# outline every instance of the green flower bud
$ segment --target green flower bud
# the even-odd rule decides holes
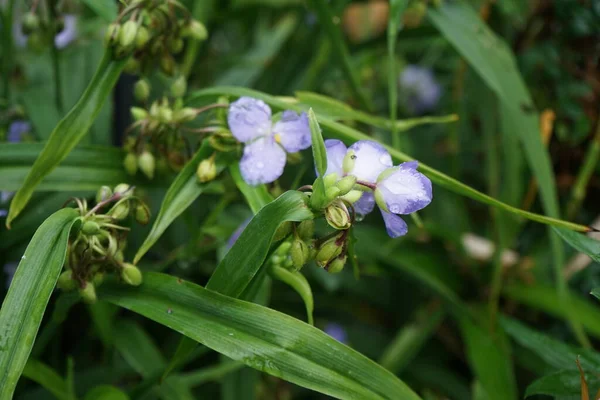
[[[135,45],[137,50],[142,50],[151,38],[149,30],[145,27],[143,26],[139,26],[136,37],[135,38]]]
[[[342,271],[346,263],[347,258],[344,254],[344,256],[339,257],[330,262],[325,268],[326,271],[333,274],[338,273]]]
[[[27,44],[29,48],[35,51],[40,52],[44,50],[46,48],[47,42],[43,35],[38,31],[37,31],[30,34],[27,39]]]
[[[98,287],[104,282],[105,274],[102,272],[97,272],[94,276],[92,280],[93,284],[96,286],[94,287]]]
[[[99,234],[101,230],[100,231],[100,226],[97,222],[88,220],[84,222],[81,228],[82,233],[86,235],[91,236]]]
[[[339,189],[340,191],[339,195],[344,195],[350,192],[353,188],[357,180],[356,176],[350,175],[343,178],[336,183],[336,185]]]
[[[62,290],[65,291],[70,291],[74,290],[77,286],[76,282],[73,278],[71,270],[67,270],[67,271],[62,272],[57,281],[57,287]]]
[[[124,72],[134,75],[139,73],[140,67],[140,61],[134,57],[130,57],[127,61],[124,68]]]
[[[328,174],[323,177],[323,181],[326,188],[328,188],[332,186],[337,182],[339,177],[337,173],[332,173]]]
[[[121,275],[122,279],[128,284],[134,286],[139,286],[142,282],[143,279],[141,271],[135,265],[128,263],[124,263],[122,266]]]
[[[144,120],[149,116],[148,112],[144,109],[139,107],[131,107],[130,111],[132,116],[135,121],[139,121]]]
[[[359,200],[363,194],[363,192],[359,190],[352,190],[342,197],[341,195],[341,198],[351,204],[352,204]]]
[[[109,215],[113,218],[117,220],[121,220],[125,219],[128,215],[130,210],[129,200],[123,200],[125,201],[120,201],[112,207],[108,214]]]
[[[119,35],[119,43],[123,48],[127,48],[133,45],[134,41],[135,41],[138,30],[138,25],[134,20],[129,20],[123,24],[120,30]]]
[[[208,182],[214,180],[217,174],[216,166],[213,157],[202,160],[199,164],[196,172],[198,180],[202,183]]]
[[[172,54],[176,54],[180,53],[183,49],[184,45],[184,41],[180,38],[172,38],[169,42],[169,50],[170,50]]]
[[[335,186],[332,186],[326,189],[326,198],[330,201],[336,198],[340,193],[341,192],[339,188]]]
[[[108,199],[112,197],[113,193],[110,187],[106,186],[102,186],[97,192],[95,200],[96,200],[96,203],[99,203]]]
[[[329,225],[335,229],[342,230],[347,229],[351,227],[352,221],[348,210],[345,204],[341,201],[336,201],[325,209],[325,218]]]
[[[160,67],[162,72],[169,76],[173,76],[175,72],[176,66],[176,64],[172,56],[168,54],[164,54],[160,59]]]
[[[22,31],[25,35],[29,35],[35,31],[39,28],[39,20],[38,16],[33,13],[29,12],[23,16],[22,23]]]
[[[121,28],[120,24],[114,23],[113,23],[108,26],[106,31],[105,34],[105,43],[108,45],[114,45],[119,37],[120,28]]]
[[[138,203],[135,210],[135,218],[137,222],[143,225],[145,225],[149,222],[150,216],[150,211],[147,205],[141,202],[138,202]]]
[[[315,256],[315,259],[319,265],[324,266],[328,264],[332,260],[340,255],[342,251],[342,245],[337,243],[339,237],[335,237],[330,239],[325,242],[319,247]]]
[[[124,256],[123,251],[119,250],[115,252],[113,257],[115,261],[119,262],[117,263],[122,263],[124,260]]]
[[[140,169],[149,179],[153,179],[155,168],[155,159],[153,155],[148,151],[144,151],[138,158],[138,165]]]
[[[200,22],[196,20],[190,20],[190,22],[186,25],[182,31],[182,35],[187,37],[191,37],[196,40],[202,41],[207,39],[208,33],[206,27]]]
[[[182,97],[185,95],[187,88],[187,83],[186,78],[182,75],[176,79],[170,87],[171,95],[176,98]]]
[[[137,171],[137,167],[138,163],[137,156],[133,153],[128,153],[125,157],[123,163],[125,170],[129,175],[135,175]]]
[[[297,228],[296,232],[301,239],[306,240],[310,240],[313,238],[314,232],[314,220],[308,220],[300,223]]]
[[[197,116],[198,115],[196,111],[192,108],[187,107],[182,109],[175,112],[174,119],[176,122],[181,123],[190,122],[194,120]]]
[[[142,102],[146,102],[149,97],[151,90],[151,89],[150,85],[147,80],[143,79],[139,79],[134,86],[134,96],[137,101]]]
[[[296,270],[300,270],[304,266],[308,260],[310,256],[310,251],[308,245],[303,241],[299,239],[295,239],[292,244],[291,250],[290,251],[290,255],[294,266]]]
[[[374,196],[376,204],[377,204],[380,209],[386,212],[389,212],[388,208],[381,190],[377,189],[374,192]]]
[[[283,260],[284,260],[282,256],[275,254],[271,256],[270,260],[272,264],[277,265],[281,264]]]
[[[79,289],[79,292],[84,302],[88,304],[93,304],[97,301],[97,297],[94,284],[91,282],[85,282],[84,287]]]
[[[342,166],[343,168],[344,173],[347,174],[351,172],[354,168],[356,156],[354,151],[353,150],[349,150],[346,154],[344,158]]]
[[[130,190],[131,188],[130,184],[122,183],[114,187],[113,192],[114,194],[125,195],[123,194],[131,195],[133,191]]]
[[[158,111],[158,120],[163,123],[169,123],[173,121],[173,111],[167,106],[159,106]]]
[[[273,241],[278,241],[283,239],[290,234],[290,233],[292,229],[292,223],[290,222],[285,222],[280,225],[276,231],[274,236]]]
[[[285,242],[284,242],[276,249],[275,253],[278,255],[283,256],[287,256],[291,248],[292,244],[291,242],[287,241]]]

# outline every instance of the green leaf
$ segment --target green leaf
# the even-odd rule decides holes
[[[85,395],[84,400],[129,400],[129,396],[125,393],[119,389],[113,386],[107,385],[102,385],[96,387],[92,389]]]
[[[14,219],[19,215],[30,199],[35,189],[46,176],[56,168],[87,133],[112,90],[124,67],[127,60],[114,61],[110,50],[107,50],[92,80],[80,99],[66,116],[58,123],[41,153],[34,163],[23,184],[16,194],[11,204],[6,224],[9,228]]]
[[[173,221],[187,209],[210,185],[214,185],[214,183],[208,183],[204,184],[199,182],[196,173],[197,167],[202,160],[206,159],[212,155],[214,151],[210,146],[208,141],[204,141],[199,149],[194,156],[184,167],[177,176],[169,188],[163,200],[158,214],[150,232],[138,250],[134,258],[134,264],[136,264],[158,240]],[[217,173],[223,170],[224,166],[217,163]]]
[[[23,376],[39,384],[60,400],[68,400],[69,396],[66,382],[55,370],[38,360],[29,359],[23,370]]]
[[[500,336],[492,337],[488,331],[477,325],[468,317],[461,317],[459,321],[462,334],[466,347],[467,356],[470,364],[473,369],[476,376],[486,394],[489,400],[505,400],[518,399],[518,393],[512,363],[508,353],[507,345]]]
[[[582,390],[581,385],[581,378],[578,371],[566,370],[550,374],[540,378],[529,385],[526,390],[525,397],[537,395],[544,395],[556,397],[560,396],[571,396],[580,399]],[[600,379],[592,373],[588,373],[586,379],[589,387],[594,388],[600,387]]]
[[[125,361],[138,373],[145,378],[151,377],[164,369],[165,359],[151,339],[136,322],[125,320],[121,320],[114,324],[114,330],[115,346]]]
[[[61,209],[48,218],[37,230],[26,250],[20,262],[9,289],[0,309],[0,332],[0,398],[11,398],[16,385],[25,365],[34,343],[42,318],[58,277],[62,269],[66,253],[69,234],[72,226],[79,214],[76,209]]]
[[[327,168],[327,155],[325,146],[320,127],[315,114],[311,108],[308,112],[308,117],[311,134],[312,148],[313,157],[315,162],[317,173],[318,171],[319,176],[324,176],[326,172]]]
[[[578,251],[588,255],[591,259],[600,264],[600,241],[594,239],[585,235],[562,228],[555,228],[554,229],[562,239],[566,241],[570,245]]]
[[[208,367],[195,371],[179,375],[179,380],[186,386],[191,388],[199,386],[205,383],[221,379],[228,374],[239,370],[245,364],[235,361],[226,361],[228,362],[223,362],[214,367]]]
[[[118,10],[117,3],[113,1],[108,1],[86,0],[82,0],[82,2],[95,12],[99,16],[109,23],[113,22],[117,18]]]
[[[313,318],[314,303],[312,291],[310,285],[304,276],[299,271],[294,271],[294,272],[280,266],[272,265],[270,271],[272,277],[285,283],[294,289],[301,297],[305,304],[307,315],[309,325],[314,325]]]
[[[365,357],[311,326],[286,315],[265,307],[231,298],[171,276],[155,273],[149,273],[144,275],[144,284],[136,287],[106,283],[99,290],[100,298],[131,310],[173,329],[235,360],[239,360],[251,367],[300,385],[341,399],[396,399],[415,400],[420,398],[412,390],[392,374]]]
[[[429,177],[433,182],[458,194],[531,220],[549,225],[558,226],[581,232],[590,232],[589,227],[522,210],[505,203],[474,189],[463,183],[425,164],[420,162],[419,170]],[[237,96],[250,96],[264,101],[271,106],[283,109],[288,109],[300,112],[304,110],[301,106],[261,92],[246,88],[232,87],[213,87],[194,92],[187,101],[191,104],[205,98],[215,98],[222,95]],[[372,140],[372,138],[357,130],[337,122],[327,117],[317,116],[320,125],[326,132],[327,136],[347,141]],[[414,158],[389,146],[384,145],[395,161],[403,162],[413,160]]]
[[[230,173],[237,187],[241,192],[253,213],[256,214],[263,207],[274,200],[272,195],[270,194],[266,185],[260,185],[254,186],[248,185],[243,179],[239,167],[239,163],[235,163],[230,166]]]

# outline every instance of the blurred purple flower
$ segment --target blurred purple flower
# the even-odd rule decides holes
[[[243,222],[239,225],[229,238],[226,245],[227,249],[229,249],[233,246],[240,236],[251,220],[251,218],[248,218]]]
[[[347,334],[345,329],[340,325],[336,323],[328,323],[324,328],[324,332],[333,338],[337,340],[342,343],[346,344],[347,342]]]
[[[376,202],[379,207],[383,217],[388,235],[393,238],[405,235],[408,229],[406,224],[399,215],[411,214],[427,206],[432,200],[432,185],[430,180],[425,176],[417,171],[418,163],[414,161],[407,162],[393,168],[391,157],[385,148],[377,142],[363,140],[355,143],[348,148],[339,140],[326,140],[325,144],[327,152],[328,166],[325,176],[334,172],[341,178],[348,175],[354,175],[357,179],[357,183],[369,188],[372,192],[365,191],[357,202],[353,206],[358,214],[365,215],[372,211]],[[347,163],[347,172],[343,167],[344,161],[348,156],[352,160]]]
[[[402,96],[409,111],[415,114],[420,114],[431,110],[436,107],[441,96],[442,91],[431,70],[414,65],[408,65],[402,71],[399,78],[399,84]]]
[[[77,38],[77,19],[76,15],[66,14],[63,16],[64,24],[63,30],[57,33],[54,39],[55,46],[59,49],[65,48]],[[28,35],[25,35],[22,30],[22,23],[20,19],[13,24],[13,40],[16,46],[21,48],[26,47],[28,39]]]
[[[23,135],[31,131],[31,124],[26,121],[19,120],[13,122],[9,127],[8,131],[7,140],[10,143],[18,143],[23,139]]]
[[[292,111],[284,111],[279,121],[273,122],[271,118],[271,109],[267,104],[260,100],[248,97],[241,97],[229,106],[228,121],[231,132],[236,139],[245,144],[240,166],[242,176],[248,184],[255,185],[273,182],[282,175],[286,160],[286,152],[292,153],[311,147],[311,138],[307,115],[303,113],[299,115]]]
[[[3,266],[3,271],[7,278],[5,285],[6,289],[8,289],[9,288],[15,273],[18,266],[18,263],[12,262],[8,263]]]

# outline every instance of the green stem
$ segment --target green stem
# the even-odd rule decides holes
[[[391,8],[389,16],[387,34],[388,66],[388,86],[389,106],[390,118],[392,125],[392,146],[399,150],[401,146],[401,139],[397,134],[398,129],[395,123],[397,118],[398,98],[398,92],[396,80],[397,78],[396,48],[397,36],[398,30],[402,28],[401,20],[402,15],[408,4],[407,0],[393,0],[390,2]]]
[[[9,0],[4,12],[1,14],[3,18],[2,19],[3,32],[2,37],[2,57],[4,61],[3,70],[3,98],[8,101],[10,94],[10,81],[12,68],[13,48],[13,41],[12,30],[13,16],[14,0]]]
[[[333,45],[333,49],[341,65],[343,71],[350,85],[350,88],[358,100],[365,109],[372,111],[374,107],[372,102],[361,88],[359,80],[354,68],[351,64],[350,55],[348,48],[344,40],[338,23],[334,22],[339,20],[339,17],[334,16],[329,4],[325,1],[321,0],[310,0],[309,2],[316,13],[320,22],[324,27]]]
[[[51,52],[53,71],[55,90],[55,100],[56,106],[60,114],[63,114],[64,110],[64,105],[62,93],[62,82],[60,64],[59,51],[55,44],[53,38],[58,34],[55,23],[58,19],[58,15],[56,9],[57,0],[48,0],[48,8],[49,10],[52,28],[50,33],[52,38],[51,43]]]
[[[597,165],[600,158],[600,119],[597,124],[595,135],[586,153],[583,165],[579,171],[571,193],[571,198],[568,205],[566,214],[567,218],[571,219],[575,217],[582,203],[586,196],[588,183]]]
[[[197,54],[200,48],[201,42],[191,38],[188,43],[181,68],[181,73],[187,78],[190,74],[197,57]],[[195,0],[192,9],[192,17],[197,20],[204,22],[206,22],[214,9],[216,2],[215,0]]]

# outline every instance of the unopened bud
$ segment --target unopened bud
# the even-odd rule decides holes
[[[104,281],[105,274],[102,272],[97,272],[94,276],[92,280],[93,284],[97,287],[99,287]]]
[[[115,252],[113,257],[116,262],[122,263],[124,260],[124,256],[123,251],[119,250]]]
[[[117,220],[121,220],[125,219],[128,215],[130,210],[129,200],[123,200],[115,204],[108,213],[111,217]]]
[[[136,100],[140,102],[144,102],[149,98],[150,92],[151,90],[150,85],[147,80],[143,79],[139,79],[134,86],[134,96]]]
[[[197,170],[197,174],[198,180],[202,183],[211,181],[216,178],[217,173],[216,166],[213,157],[202,160],[199,164]]]
[[[57,287],[62,290],[65,291],[69,291],[73,290],[77,287],[76,282],[73,278],[71,270],[67,270],[67,271],[62,272],[57,281]]]
[[[119,35],[119,43],[123,48],[127,48],[133,45],[134,41],[135,41],[138,30],[138,25],[134,20],[129,20],[123,24],[120,30]]]
[[[135,265],[128,263],[124,263],[122,266],[121,275],[122,279],[128,284],[134,286],[139,286],[142,282],[143,279],[141,271]]]
[[[283,256],[287,256],[291,248],[292,244],[291,242],[287,241],[285,242],[284,242],[276,249],[275,253],[278,255]]]
[[[141,202],[137,202],[139,203],[136,205],[135,214],[135,218],[137,222],[143,225],[145,225],[149,222],[150,218],[150,211],[147,205]]]
[[[31,12],[27,12],[23,17],[22,24],[22,28],[23,34],[28,35],[32,33],[38,29],[39,27],[39,20],[38,16]]]
[[[161,71],[165,73],[166,75],[171,76],[175,73],[175,69],[176,65],[174,60],[172,56],[168,54],[163,54],[163,55],[160,59],[160,65]]]
[[[330,239],[323,243],[319,248],[315,256],[315,260],[322,266],[326,265],[332,260],[340,255],[342,251],[342,245],[337,243],[338,238],[337,236]]]
[[[88,304],[92,304],[96,302],[97,301],[97,297],[94,284],[91,282],[84,282],[84,287],[79,289],[79,292],[84,302]]]
[[[142,50],[146,44],[147,44],[150,39],[150,34],[149,30],[145,27],[143,26],[139,26],[136,37],[135,38],[135,45],[137,50]]]
[[[140,69],[140,61],[134,57],[130,57],[127,61],[124,68],[124,72],[133,75],[138,74],[138,73]]]
[[[169,123],[173,121],[173,111],[167,106],[159,106],[158,111],[158,120],[163,123]]]
[[[97,192],[95,200],[96,200],[96,203],[99,203],[108,199],[112,197],[113,193],[110,187],[106,186],[102,186]]]
[[[341,201],[336,201],[325,209],[325,218],[329,225],[335,229],[344,230],[350,228],[352,221],[348,210],[345,204]]]
[[[295,239],[292,244],[291,250],[290,251],[290,255],[293,262],[293,266],[294,266],[296,270],[300,270],[304,266],[308,260],[310,256],[310,251],[307,244],[303,241],[299,239]]]
[[[290,234],[290,233],[292,229],[292,223],[290,222],[284,222],[279,226],[274,235],[273,240],[274,241],[278,241],[283,239]]]
[[[323,178],[324,185],[327,189],[328,188],[332,186],[337,182],[339,177],[337,173],[332,173],[325,175]]]
[[[174,38],[169,41],[169,50],[170,50],[172,54],[176,54],[180,53],[183,50],[184,44],[183,40],[180,38]]]
[[[208,37],[208,33],[206,28],[201,22],[192,19],[184,28],[182,32],[183,36],[188,36],[200,41],[204,40]]]
[[[107,28],[105,35],[105,42],[107,45],[111,45],[115,44],[119,37],[120,28],[121,28],[120,24],[115,23],[111,23]]]
[[[128,153],[125,157],[123,163],[123,165],[127,173],[132,176],[136,174],[137,170],[138,163],[137,156],[133,153]]]
[[[114,187],[113,191],[116,196],[116,194],[121,195],[126,195],[124,194],[130,195],[132,194],[131,187],[130,185],[125,183],[121,183]]]
[[[356,176],[350,175],[343,178],[336,183],[336,185],[339,189],[340,191],[339,195],[342,196],[350,192],[353,188],[357,180]]]
[[[346,263],[347,258],[344,254],[344,256],[339,257],[330,262],[325,268],[326,271],[330,273],[338,273],[342,271]]]
[[[135,122],[139,121],[144,120],[149,117],[148,116],[148,112],[144,109],[139,107],[131,107],[130,111],[133,118]]]
[[[82,233],[89,236],[97,235],[100,231],[100,226],[97,222],[88,220],[84,222],[81,228]]]
[[[314,234],[314,221],[312,220],[308,220],[300,223],[297,228],[296,232],[300,238],[304,240],[311,240]]]
[[[171,95],[176,98],[182,97],[185,95],[187,88],[187,83],[186,78],[182,75],[176,79],[170,87]]]
[[[343,164],[342,165],[344,173],[348,174],[349,173],[354,169],[356,157],[357,157],[354,151],[353,150],[349,150],[346,154],[343,160]]]
[[[138,158],[138,165],[140,169],[149,179],[153,179],[155,168],[155,159],[153,155],[148,151],[144,151]]]
[[[175,112],[174,119],[176,122],[181,123],[190,122],[194,120],[197,116],[198,115],[196,111],[192,108],[186,107]]]
[[[352,190],[340,198],[351,204],[353,204],[361,198],[364,192],[363,192],[359,190]]]

